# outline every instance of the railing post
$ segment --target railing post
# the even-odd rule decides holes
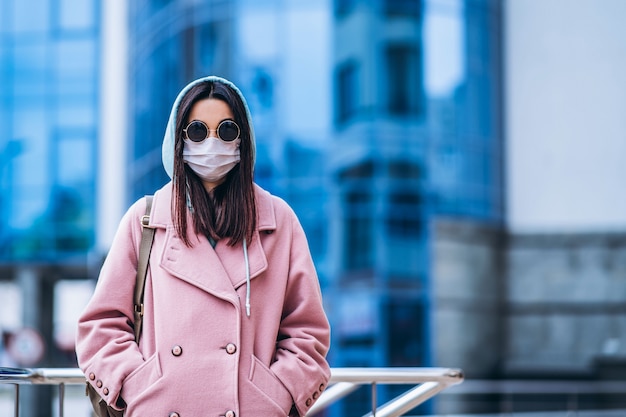
[[[63,383],[59,384],[59,417],[64,417],[64,407],[65,389],[65,385],[66,384]]]
[[[19,388],[20,390],[19,384],[15,384],[15,393],[14,412],[14,417],[19,417],[19,409],[20,397]]]
[[[372,413],[373,417],[376,417],[377,401],[377,385],[375,381],[371,384],[372,395],[371,393],[372,401]]]

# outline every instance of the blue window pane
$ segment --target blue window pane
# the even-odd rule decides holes
[[[386,15],[391,16],[405,16],[414,18],[418,18],[421,13],[421,9],[422,5],[420,0],[384,0],[383,5]]]
[[[334,3],[334,7],[335,13],[338,17],[346,15],[350,13],[355,8],[356,4],[356,0],[335,0]]]
[[[13,139],[21,143],[21,153],[13,159],[13,176],[17,187],[43,184],[49,181],[49,173],[47,170],[50,152],[49,121],[46,113],[43,108],[37,108],[35,104],[31,101],[26,101],[22,102],[16,102],[16,106],[14,110],[13,125]]]
[[[14,32],[44,32],[49,30],[50,14],[50,1],[44,0],[31,0],[27,1],[15,1],[11,3],[13,8],[13,19],[11,20]]]
[[[34,99],[40,98],[45,93],[47,84],[46,69],[47,51],[45,46],[39,43],[35,44],[27,42],[21,43],[19,41],[13,51],[12,63],[14,67],[13,84],[13,89],[12,93],[19,97]]]
[[[56,67],[59,73],[72,74],[83,74],[94,70],[96,63],[96,52],[94,42],[90,40],[62,40],[57,43],[55,56],[56,58]]]
[[[361,190],[351,190],[345,193],[344,208],[346,215],[344,226],[344,234],[345,238],[344,245],[346,254],[345,263],[345,269],[354,271],[370,269],[374,263],[373,253],[374,247],[374,236],[372,235],[374,223],[373,212],[373,196],[369,190],[363,189]]]
[[[423,366],[425,363],[426,349],[427,344],[426,339],[427,307],[425,301],[418,299],[413,299],[406,297],[395,297],[388,300],[384,307],[388,318],[387,337],[387,349],[389,353],[389,365],[394,366]]]
[[[86,137],[69,137],[59,139],[58,148],[58,160],[56,164],[58,173],[58,184],[62,186],[75,186],[87,182],[89,183],[94,173],[93,155],[93,149],[92,140]]]
[[[39,70],[46,65],[46,46],[39,42],[35,43],[26,41],[22,42],[17,41],[15,47],[13,50],[14,55],[13,60],[19,76],[25,71],[30,71]]]
[[[9,3],[5,1],[0,1],[0,34],[9,33],[11,29],[9,25],[9,21],[8,10]]]
[[[91,102],[87,102],[89,98],[93,99],[97,93],[97,86],[95,76],[94,74],[84,73],[78,73],[66,74],[64,73],[57,76],[54,92],[59,98],[61,109],[67,105],[73,105],[67,101],[70,100],[82,100],[84,105],[91,105]]]
[[[13,158],[10,165],[11,181],[7,186],[8,192],[12,197],[12,205],[10,213],[10,228],[15,231],[12,239],[14,247],[10,252],[15,255],[25,256],[31,245],[30,241],[26,239],[27,231],[41,216],[45,209],[51,177],[50,172],[50,157],[49,122],[45,108],[32,100],[26,100],[22,102],[16,102],[13,120],[13,138],[21,143],[19,155]]]
[[[22,186],[20,187],[14,187],[12,191],[13,200],[13,208],[10,219],[10,228],[16,230],[24,230],[31,226],[34,222],[45,210],[47,203],[49,187],[45,186],[32,186],[28,187]]]
[[[57,117],[56,121],[58,126],[64,128],[73,127],[90,128],[96,126],[96,118],[95,109],[90,102],[83,100],[75,100],[70,103],[66,103],[61,107],[57,109]]]
[[[388,89],[387,108],[389,112],[394,115],[419,115],[423,109],[422,96],[422,81],[420,55],[418,48],[409,44],[391,44],[386,51],[386,58],[388,77]]]
[[[360,80],[359,79],[359,66],[354,62],[349,62],[340,67],[337,76],[337,83],[338,87],[337,92],[338,96],[337,97],[338,102],[337,111],[337,120],[340,122],[344,122],[356,115],[360,104],[359,89]]]
[[[63,29],[89,29],[93,27],[95,22],[95,6],[93,0],[82,0],[78,1],[72,0],[60,0],[59,11],[59,26]]]
[[[429,96],[438,98],[446,96],[452,97],[466,76],[466,53],[465,49],[466,39],[466,23],[463,16],[463,3],[459,0],[448,0],[444,6],[431,0],[426,3],[426,12],[424,16],[423,48],[424,58],[424,74],[425,88]]]

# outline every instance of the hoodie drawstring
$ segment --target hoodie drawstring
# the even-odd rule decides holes
[[[245,265],[246,275],[246,302],[245,304],[247,317],[250,317],[250,290],[251,286],[250,279],[250,270],[247,249],[247,243],[245,237],[243,240],[243,248]]]

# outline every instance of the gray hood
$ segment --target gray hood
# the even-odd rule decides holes
[[[172,107],[166,129],[162,147],[162,159],[165,170],[169,177],[173,179],[174,165],[175,139],[176,121],[179,106],[182,99],[189,90],[195,85],[205,82],[215,82],[225,84],[231,87],[240,97],[244,105],[246,111],[246,115],[250,129],[250,137],[253,159],[255,152],[255,143],[254,134],[251,116],[249,108],[244,96],[238,88],[231,82],[223,78],[216,76],[209,76],[197,79],[191,82],[182,89],[178,95]]]

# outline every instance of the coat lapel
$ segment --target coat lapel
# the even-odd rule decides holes
[[[194,243],[193,247],[187,247],[177,235],[173,228],[168,228],[160,262],[160,266],[174,276],[215,296],[237,304],[237,296],[228,274],[219,258],[206,238],[202,237]]]
[[[242,244],[238,244],[232,247],[227,245],[226,239],[217,243],[216,252],[223,266],[229,277],[231,284],[235,289],[246,283],[246,278],[245,259]],[[253,279],[267,269],[268,264],[266,256],[261,244],[258,231],[255,231],[252,241],[248,243],[247,249],[250,272],[250,279]]]
[[[171,183],[156,193],[150,222],[152,226],[166,228],[164,247],[160,260],[160,266],[174,276],[215,296],[237,303],[237,294],[235,290],[246,282],[245,260],[242,243],[229,247],[226,239],[221,240],[214,249],[205,237],[199,236],[192,247],[187,247],[177,235],[173,226],[170,213],[172,188]],[[257,229],[247,247],[251,280],[257,277],[268,268],[267,258],[262,246],[259,231],[275,230],[276,224],[273,207],[270,194],[255,185],[258,220]],[[193,235],[193,230],[191,225],[189,233]]]

